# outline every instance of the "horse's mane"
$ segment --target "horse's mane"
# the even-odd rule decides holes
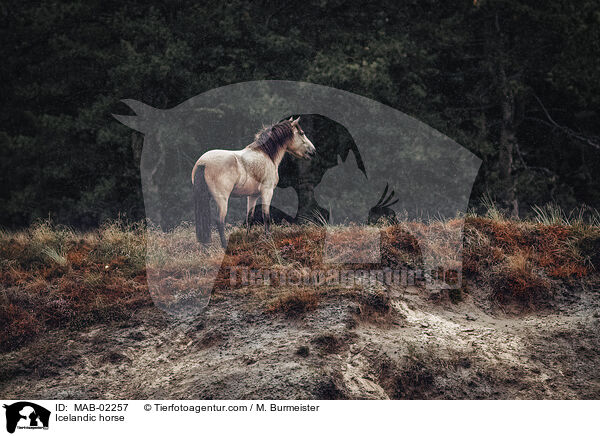
[[[293,136],[293,132],[292,123],[288,120],[277,123],[271,126],[265,127],[258,132],[255,136],[255,141],[249,145],[250,148],[263,151],[272,160],[274,160],[280,150]]]

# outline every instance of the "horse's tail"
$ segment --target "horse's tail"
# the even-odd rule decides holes
[[[198,242],[209,243],[211,239],[210,222],[210,195],[204,174],[205,170],[205,166],[198,166],[194,174],[193,191],[195,210],[196,237]]]

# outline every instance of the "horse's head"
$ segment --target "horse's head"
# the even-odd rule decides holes
[[[292,117],[288,120],[291,121],[293,136],[287,147],[287,151],[293,155],[300,158],[311,159],[316,152],[315,146],[313,144],[306,136],[299,124],[299,116],[297,119],[292,121]]]

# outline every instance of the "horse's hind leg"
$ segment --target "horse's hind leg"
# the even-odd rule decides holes
[[[225,236],[224,227],[225,223],[225,219],[227,214],[228,203],[228,199],[223,197],[216,197],[215,201],[217,205],[218,213],[217,222],[217,226],[222,246],[225,250],[227,243]]]

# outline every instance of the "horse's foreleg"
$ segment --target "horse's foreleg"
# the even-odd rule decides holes
[[[273,189],[267,189],[261,193],[262,210],[264,226],[265,226],[265,234],[268,235],[270,234],[270,204],[272,199],[273,193]]]
[[[255,208],[258,198],[258,196],[248,196],[247,199],[247,217],[246,221],[247,229],[247,234],[249,233],[250,227],[253,221],[254,217]]]
[[[217,205],[218,213],[217,226],[222,246],[225,250],[227,243],[225,236],[224,228],[225,220],[227,213],[228,203],[228,199],[223,197],[214,198]]]

